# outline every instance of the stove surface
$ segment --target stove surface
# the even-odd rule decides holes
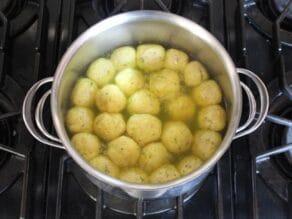
[[[0,5],[0,219],[25,218],[29,219],[104,218],[177,218],[230,219],[234,218],[247,219],[285,219],[292,218],[292,178],[291,149],[291,128],[273,123],[274,116],[280,116],[287,119],[286,123],[292,127],[292,103],[289,94],[292,81],[292,41],[291,11],[292,0],[171,0],[134,1],[127,0],[20,0],[1,0]],[[169,210],[159,214],[144,215],[150,204],[133,200],[131,208],[138,213],[134,215],[123,214],[112,210],[108,203],[110,196],[93,185],[85,176],[81,168],[62,150],[50,147],[35,141],[26,129],[21,117],[21,107],[26,92],[37,81],[48,76],[52,76],[60,59],[70,44],[83,32],[91,26],[109,16],[132,10],[144,10],[142,9],[161,10],[178,14],[198,23],[210,31],[226,48],[237,67],[248,68],[257,74],[267,85],[270,95],[270,116],[258,130],[249,136],[234,140],[230,148],[211,172],[197,193],[184,203],[182,196],[168,202]],[[280,146],[286,148],[285,153],[277,154],[265,153],[273,151]],[[49,120],[45,126],[53,128]],[[244,102],[244,113],[249,108]],[[50,117],[50,111],[46,110],[45,115]],[[41,90],[38,96],[46,91]]]

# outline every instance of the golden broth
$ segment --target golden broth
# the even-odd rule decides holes
[[[226,124],[226,118],[221,90],[218,84],[212,80],[204,67],[200,62],[190,59],[188,55],[182,51],[175,49],[166,49],[160,45],[154,44],[143,44],[135,48],[127,46],[118,48],[105,58],[100,57],[90,65],[85,75],[77,81],[71,96],[71,107],[66,114],[66,127],[72,138],[72,143],[82,156],[93,166],[104,173],[128,182],[139,183],[161,183],[173,180],[196,170],[214,153],[221,142],[221,136]]]

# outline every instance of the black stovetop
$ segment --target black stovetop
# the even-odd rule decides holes
[[[292,102],[289,98],[289,78],[292,79],[292,6],[288,7],[286,17],[277,27],[276,20],[289,0],[144,0],[20,0],[0,0],[0,219],[23,218],[29,219],[102,218],[135,218],[135,216],[119,214],[104,206],[103,192],[89,183],[78,166],[64,151],[41,144],[34,140],[26,130],[21,117],[22,102],[27,91],[38,80],[48,76],[52,76],[62,55],[74,39],[92,25],[109,16],[129,10],[143,9],[167,10],[193,20],[208,29],[225,47],[238,67],[245,67],[255,72],[267,84],[271,99],[270,113],[292,119]],[[267,121],[254,134],[234,141],[229,149],[209,175],[196,195],[183,205],[179,197],[173,209],[161,214],[144,216],[143,218],[190,218],[207,219],[211,218],[226,219],[232,218],[285,219],[292,218],[292,165],[286,155],[266,156],[265,152],[288,143],[284,136],[292,136],[288,128]],[[144,215],[137,215],[138,219]],[[284,86],[286,81],[286,93]],[[45,112],[49,116],[51,112]]]

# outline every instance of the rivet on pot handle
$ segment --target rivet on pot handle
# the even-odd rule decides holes
[[[246,92],[249,103],[249,115],[247,121],[241,126],[236,130],[236,134],[233,139],[238,139],[236,138],[242,137],[251,133],[255,131],[264,121],[267,115],[269,106],[269,95],[266,87],[262,80],[254,73],[246,69],[242,68],[237,68],[237,72],[246,76],[252,80],[255,84],[258,90],[260,99],[260,108],[258,113],[256,113],[256,106],[257,106],[255,98],[252,92],[249,87],[242,82],[240,82],[241,85],[244,91]],[[252,125],[250,124],[254,121],[255,121]]]
[[[22,110],[22,116],[25,124],[28,130],[33,137],[37,140],[43,143],[51,146],[56,148],[65,149],[64,146],[61,145],[61,141],[56,137],[50,134],[45,127],[43,121],[43,116],[42,114],[44,105],[46,100],[52,92],[50,90],[45,93],[41,98],[38,103],[36,108],[35,115],[34,119],[33,118],[32,113],[32,104],[37,91],[45,84],[50,83],[53,81],[53,77],[48,77],[50,78],[45,78],[39,81],[32,86],[27,93],[24,100]],[[35,118],[36,123],[37,127],[35,126],[34,121]]]

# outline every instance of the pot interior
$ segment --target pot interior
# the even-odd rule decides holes
[[[121,46],[129,45],[134,46],[144,43],[159,43],[167,48],[171,47],[183,50],[189,54],[192,58],[200,61],[206,66],[209,73],[220,85],[223,91],[225,100],[228,122],[223,141],[218,150],[213,156],[213,160],[201,168],[209,169],[220,158],[231,142],[231,141],[239,122],[241,111],[241,96],[239,83],[235,68],[229,56],[223,48],[213,36],[199,26],[190,21],[169,13],[153,12],[145,11],[143,12],[132,12],[120,15],[107,19],[91,28],[78,38],[67,51],[59,64],[55,77],[52,100],[57,108],[57,120],[54,121],[58,134],[61,138],[67,149],[72,150],[67,132],[65,128],[63,118],[68,107],[71,90],[75,82],[80,75],[84,75],[90,63],[98,57],[107,55],[114,49]]]

